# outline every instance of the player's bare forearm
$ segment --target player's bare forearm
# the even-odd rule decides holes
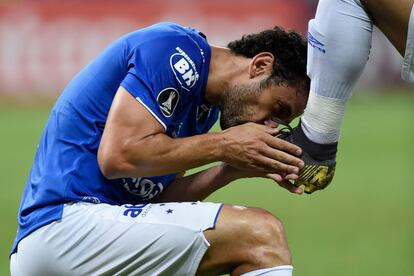
[[[222,148],[219,146],[221,137],[219,133],[213,133],[195,136],[187,138],[172,138],[162,133],[153,135],[140,140],[131,139],[123,145],[124,151],[122,155],[117,155],[118,159],[112,160],[111,164],[118,163],[112,167],[114,171],[109,173],[111,178],[130,177],[142,176],[140,177],[161,175],[183,171],[209,163],[222,160]]]
[[[270,149],[261,139],[262,129],[266,127],[253,124],[242,126],[224,131],[183,138],[172,138],[163,133],[153,134],[141,139],[125,139],[123,145],[118,145],[118,154],[109,153],[107,163],[112,171],[106,171],[108,178],[140,177],[161,175],[183,171],[213,162],[220,161],[226,162],[236,168],[265,173],[277,173],[281,172],[294,173],[298,171],[297,167],[282,163],[295,164],[302,161],[284,152],[276,150],[271,159],[259,153]],[[271,142],[278,146],[279,140],[267,134]],[[99,159],[103,159],[106,151],[101,151],[98,155]],[[101,168],[105,173],[105,168],[101,164]],[[281,149],[286,144],[280,144]]]
[[[240,177],[234,170],[228,169],[229,167],[224,163],[220,164],[195,174],[181,178],[176,179],[168,188],[155,199],[156,202],[171,202],[176,201],[180,202],[191,201],[201,201],[217,190]]]

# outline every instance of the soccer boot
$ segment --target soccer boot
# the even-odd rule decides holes
[[[277,122],[281,128],[280,132],[277,137],[294,144],[302,148],[302,155],[299,157],[304,161],[305,165],[299,172],[299,177],[293,184],[297,186],[305,185],[305,193],[310,194],[317,190],[321,190],[328,186],[334,177],[336,162],[337,143],[327,144],[320,144],[313,142],[307,138],[303,131],[300,123],[294,128],[290,127],[290,125],[279,120]]]

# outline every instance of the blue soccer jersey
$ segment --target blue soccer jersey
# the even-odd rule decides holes
[[[196,30],[171,23],[160,23],[155,25],[130,33],[115,41],[79,73],[74,78],[64,90],[52,110],[41,138],[22,198],[18,216],[19,227],[12,251],[15,252],[18,242],[33,231],[42,226],[61,218],[64,203],[82,201],[120,205],[144,203],[161,193],[175,178],[175,174],[151,177],[108,180],[102,175],[97,162],[98,149],[111,104],[119,86],[123,87],[158,120],[165,129],[166,134],[172,137],[186,137],[207,132],[217,120],[219,111],[205,102],[204,97],[209,68],[211,50],[204,35]]]

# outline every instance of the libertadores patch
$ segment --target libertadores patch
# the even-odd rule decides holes
[[[161,110],[162,114],[166,117],[171,117],[175,110],[178,104],[180,96],[178,91],[174,88],[170,87],[163,90],[158,94],[157,101]]]

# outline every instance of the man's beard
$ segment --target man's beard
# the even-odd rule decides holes
[[[258,85],[234,85],[236,86],[229,87],[229,89],[223,92],[223,98],[220,104],[221,115],[220,116],[220,126],[223,130],[231,127],[249,122],[249,118],[252,118],[255,112],[251,107],[260,92]]]

